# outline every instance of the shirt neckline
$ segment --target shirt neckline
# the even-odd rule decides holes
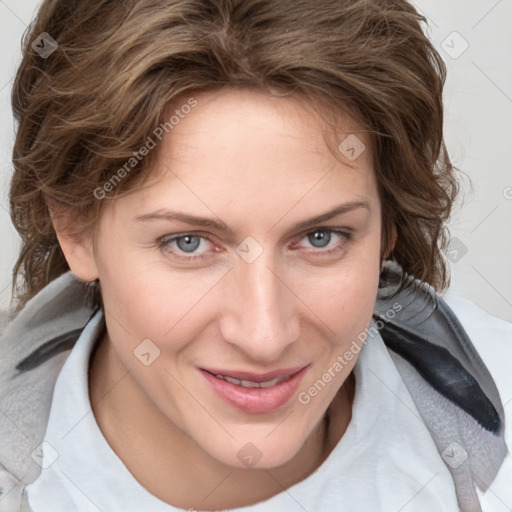
[[[38,486],[43,486],[46,477],[61,484],[75,503],[90,502],[91,510],[145,510],[156,512],[176,512],[180,509],[164,502],[152,494],[139,483],[106,441],[96,421],[90,405],[88,374],[90,356],[104,326],[103,310],[101,308],[88,323],[66,361],[57,380],[45,440],[48,447],[43,453],[43,464],[50,464],[41,473],[40,478],[31,484],[33,491],[31,500],[36,506],[39,499]],[[355,389],[351,420],[343,436],[320,466],[307,477],[281,493],[256,504],[229,510],[243,512],[262,511],[271,505],[277,505],[284,500],[286,492],[299,493],[314,482],[328,480],[343,459],[343,465],[349,465],[365,445],[361,441],[368,438],[382,415],[382,387],[375,384],[373,368],[379,368],[390,376],[387,385],[398,386],[403,383],[378,332],[364,344],[354,367]],[[52,461],[56,451],[58,457]]]

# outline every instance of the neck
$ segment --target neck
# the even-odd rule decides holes
[[[91,356],[89,378],[91,404],[98,425],[108,443],[138,482],[157,498],[176,507],[201,510],[218,510],[246,506],[267,499],[306,478],[327,458],[346,430],[351,417],[351,406],[355,388],[352,373],[333,400],[324,419],[320,421],[297,454],[284,465],[269,469],[241,469],[225,465],[204,452],[196,443],[166,417],[152,402],[140,388],[118,358],[105,335]]]

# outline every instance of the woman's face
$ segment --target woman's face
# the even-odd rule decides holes
[[[181,118],[158,145],[158,160],[148,185],[113,201],[104,211],[89,262],[100,281],[106,315],[108,343],[152,406],[210,456],[230,466],[276,467],[296,455],[317,425],[355,364],[364,331],[370,322],[376,296],[380,268],[381,210],[368,142],[360,133],[356,136],[347,131],[340,134],[340,159],[351,160],[350,167],[335,159],[323,141],[321,119],[295,102],[239,89],[195,95],[197,106]]]

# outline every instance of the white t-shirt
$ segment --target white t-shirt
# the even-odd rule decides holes
[[[459,511],[452,478],[416,408],[381,338],[377,335],[369,340],[360,353],[354,371],[356,384],[352,419],[343,437],[322,465],[307,478],[274,497],[254,505],[231,510],[247,512],[343,511],[350,512],[454,512]],[[91,409],[88,391],[88,367],[91,351],[98,337],[102,314],[100,310],[88,324],[70,354],[57,380],[43,450],[42,471],[38,479],[27,487],[29,504],[34,512],[170,512],[182,510],[165,503],[150,493],[134,478],[103,437]],[[453,310],[458,315],[466,307],[476,307],[471,302],[455,300]],[[501,508],[488,508],[484,505],[484,512],[498,512]],[[495,318],[476,308],[487,318]],[[499,502],[491,497],[491,502],[499,506]],[[205,497],[211,490],[205,488]],[[464,319],[459,317],[465,327]]]

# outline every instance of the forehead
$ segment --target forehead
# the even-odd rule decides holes
[[[175,203],[197,207],[207,213],[207,209],[221,211],[233,206],[242,206],[261,215],[268,209],[288,209],[299,202],[306,211],[331,204],[364,199],[375,200],[377,195],[372,161],[370,137],[352,119],[342,113],[320,111],[300,98],[287,98],[241,89],[225,89],[220,91],[202,93],[193,95],[198,105],[193,109],[180,110],[180,104],[187,104],[187,97],[175,102],[167,117],[179,119],[158,144],[156,161],[150,178],[144,188],[133,194],[133,206],[140,209]],[[329,140],[335,153],[328,147]]]
[[[321,156],[329,152],[325,142],[329,141],[335,151],[331,159],[340,159],[345,166],[371,165],[371,142],[370,137],[353,117],[342,111],[317,100],[313,103],[304,96],[298,95],[277,96],[258,91],[239,88],[226,88],[221,90],[204,92],[193,95],[197,105],[194,110],[178,118],[171,115],[178,123],[172,127],[161,148],[165,158],[184,154],[190,145],[192,150],[194,143],[201,147],[213,146],[224,151],[227,158],[236,153],[241,157],[258,155],[267,158],[282,158],[282,150],[277,154],[270,153],[262,154],[264,150],[278,147],[287,152],[286,157],[298,157],[302,154],[315,153]],[[191,98],[182,97],[169,108],[169,114],[180,111]],[[339,146],[348,135],[358,147],[356,155],[347,151],[351,144]]]

